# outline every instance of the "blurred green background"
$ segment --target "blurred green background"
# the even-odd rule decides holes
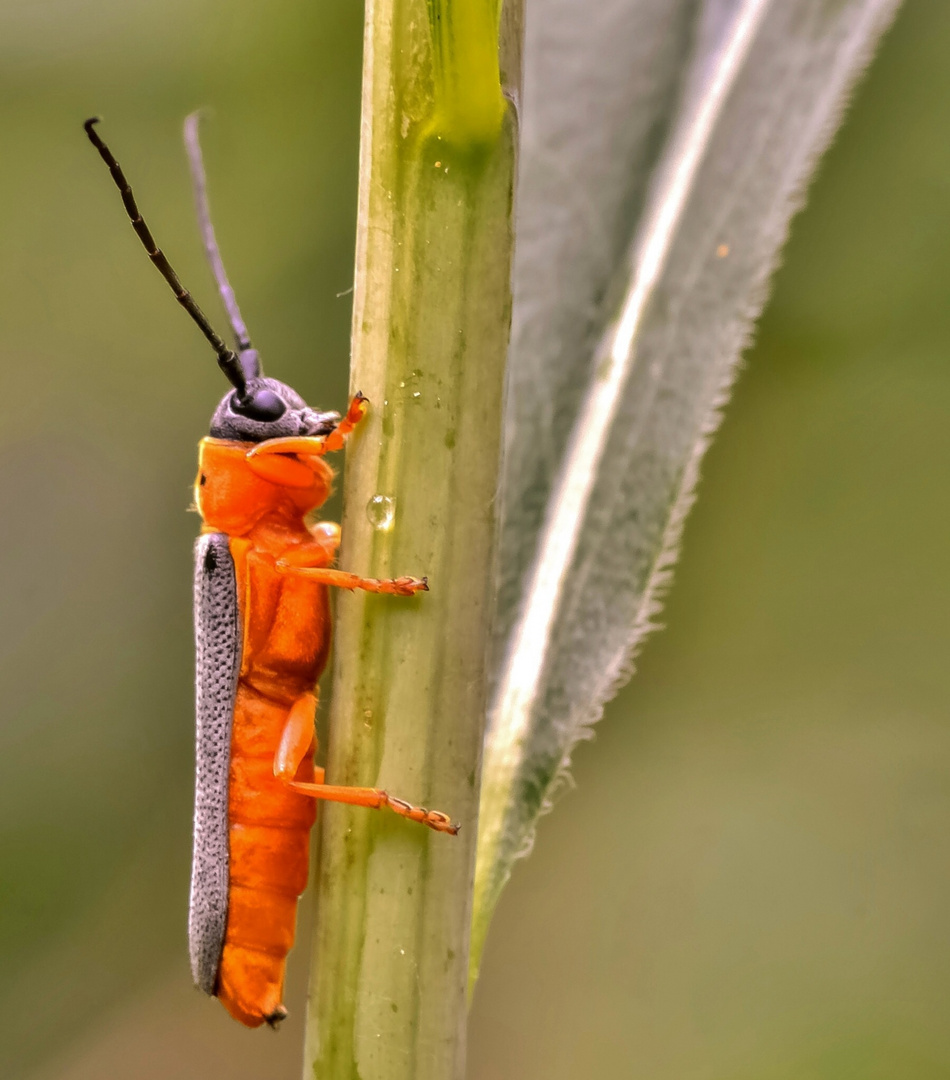
[[[471,1079],[612,1077],[658,1080],[807,1080],[950,1077],[950,569],[950,6],[940,0],[908,0],[798,218],[767,314],[708,464],[661,634],[647,644],[635,682],[611,705],[594,741],[576,752],[576,788],[541,825],[535,855],[517,868],[492,930],[471,1024]],[[298,1077],[305,975],[299,954],[291,962],[290,1020],[279,1034],[243,1031],[190,985],[185,939],[192,786],[191,545],[198,519],[186,513],[197,443],[224,385],[209,351],[139,249],[103,167],[81,134],[81,120],[97,112],[158,238],[186,283],[223,327],[196,233],[179,124],[191,108],[209,106],[204,141],[218,234],[246,319],[271,371],[326,408],[344,403],[354,229],[362,10],[350,1],[4,0],[0,4],[0,604],[0,1077],[51,1080]]]

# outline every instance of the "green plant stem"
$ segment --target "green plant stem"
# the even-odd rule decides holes
[[[511,214],[517,122],[499,76],[499,11],[494,0],[373,0],[367,7],[352,382],[373,404],[348,449],[340,567],[373,576],[428,575],[431,592],[409,599],[353,593],[338,597],[328,770],[330,783],[377,786],[410,801],[447,812],[463,826],[457,838],[433,832],[387,813],[327,804],[322,814],[305,1076],[325,1080],[445,1080],[463,1075],[470,917],[485,695],[487,622],[505,358],[510,320]],[[502,23],[514,33],[502,56],[503,69],[516,72],[520,19],[505,11]]]

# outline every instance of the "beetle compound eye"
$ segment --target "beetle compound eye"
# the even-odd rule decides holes
[[[230,406],[233,412],[250,419],[262,422],[272,422],[280,418],[286,411],[287,407],[284,401],[275,393],[267,389],[258,389],[252,393],[246,401],[241,402],[236,394],[232,395]]]

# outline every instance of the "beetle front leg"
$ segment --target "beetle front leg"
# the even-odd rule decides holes
[[[309,455],[318,457],[343,448],[348,437],[368,410],[368,400],[359,392],[351,401],[347,414],[329,434],[317,436],[290,436],[267,439],[253,446],[246,454],[246,459],[250,467],[268,481],[290,487],[307,487],[312,481],[305,476],[303,470],[307,468],[300,461],[294,462],[292,455]],[[284,464],[279,461],[268,463],[267,458],[284,458]]]
[[[367,413],[369,402],[362,393],[358,392],[350,402],[347,413],[337,426],[334,431],[324,437],[325,452],[330,452],[342,449],[347,438]]]

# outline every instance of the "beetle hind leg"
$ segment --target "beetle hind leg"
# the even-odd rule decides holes
[[[290,781],[289,786],[293,790],[313,798],[376,809],[388,809],[410,820],[424,825],[436,831],[457,835],[460,828],[444,813],[427,809],[390,795],[384,790],[375,788]]]
[[[377,809],[388,809],[399,815],[440,832],[456,835],[460,828],[444,813],[417,806],[377,788],[325,784],[323,769],[315,770],[316,784],[295,780],[298,769],[308,752],[312,754],[314,742],[314,717],[316,706],[316,694],[308,693],[298,698],[290,709],[274,761],[274,775],[294,791],[312,798]]]

